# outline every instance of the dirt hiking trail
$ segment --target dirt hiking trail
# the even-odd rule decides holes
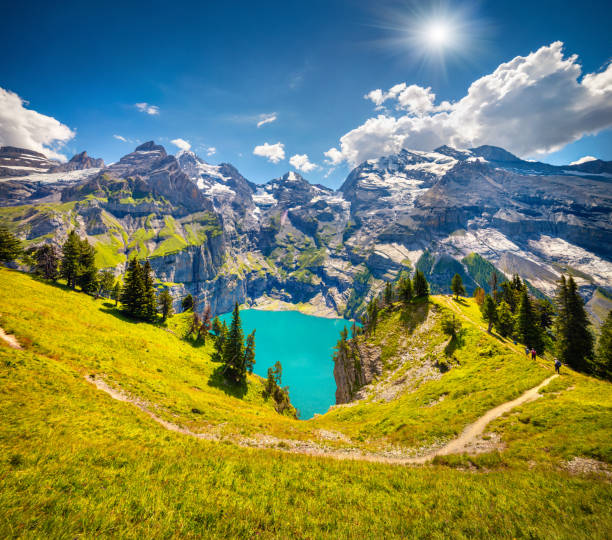
[[[10,347],[14,349],[20,350],[23,348],[22,347],[14,335],[8,334],[0,327],[0,339],[1,339]]]
[[[531,402],[541,397],[540,390],[559,375],[554,374],[513,400],[502,404],[488,411],[476,421],[466,427],[460,435],[442,447],[419,456],[394,456],[356,451],[331,449],[312,442],[284,440],[273,437],[265,437],[266,443],[260,445],[256,439],[229,440],[241,446],[273,449],[321,457],[328,457],[341,460],[349,459],[403,465],[427,463],[437,456],[453,454],[470,453],[475,442],[479,440],[489,423],[518,406]],[[167,430],[202,439],[217,441],[222,439],[215,433],[198,433],[162,418],[151,410],[152,406],[146,402],[111,386],[100,376],[89,375],[85,379],[115,400],[132,404],[142,411]],[[13,349],[23,349],[15,336],[8,334],[0,326],[0,338]],[[285,446],[277,447],[282,442]]]
[[[488,424],[514,408],[537,399],[542,396],[538,391],[558,376],[552,375],[514,400],[502,404],[490,410],[475,422],[467,426],[460,435],[442,447],[438,449],[419,456],[391,456],[383,454],[357,452],[346,450],[338,450],[322,447],[315,443],[300,441],[299,442],[271,437],[265,437],[267,443],[262,445],[258,444],[253,439],[229,440],[241,446],[273,449],[321,457],[328,457],[341,460],[349,459],[402,465],[415,464],[425,464],[437,456],[451,454],[470,453],[474,443],[480,439]],[[215,433],[196,433],[186,428],[165,420],[152,412],[148,404],[109,386],[102,378],[89,376],[85,379],[118,401],[127,402],[133,404],[166,429],[198,438],[210,440],[221,440]],[[277,444],[283,442],[284,446],[278,447]]]

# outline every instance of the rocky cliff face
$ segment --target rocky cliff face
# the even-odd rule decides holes
[[[49,160],[44,154],[30,150],[8,146],[4,146],[0,148],[0,177],[17,177],[26,176],[33,173],[47,172],[52,167],[58,165],[57,161]]]
[[[334,376],[336,383],[336,404],[346,404],[359,397],[360,390],[382,374],[382,363],[380,357],[380,350],[376,347],[363,343],[350,340],[346,349],[341,349],[334,359]]]

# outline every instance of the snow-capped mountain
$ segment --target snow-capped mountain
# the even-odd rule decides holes
[[[76,201],[72,214],[84,234],[113,248],[121,262],[136,249],[141,256],[149,256],[160,281],[177,283],[177,294],[189,291],[210,302],[217,313],[230,309],[233,302],[257,301],[271,297],[293,302],[309,302],[327,313],[353,314],[388,280],[396,279],[400,272],[422,268],[435,291],[445,291],[453,273],[461,273],[469,291],[478,285],[488,287],[481,271],[474,270],[474,256],[481,267],[496,268],[507,275],[518,273],[544,294],[551,295],[561,271],[574,273],[586,298],[609,303],[603,291],[612,291],[612,163],[595,160],[575,165],[557,166],[523,160],[500,148],[488,146],[462,150],[444,146],[430,152],[403,150],[397,154],[367,161],[352,170],[338,191],[312,184],[294,171],[259,185],[249,182],[232,164],[210,164],[189,150],[171,156],[151,140],[109,167],[87,169],[91,174],[67,181],[66,175],[86,172],[36,173],[0,182],[1,205],[35,204],[39,202]],[[48,241],[50,231],[65,235],[67,219],[40,213],[16,223],[17,230],[30,241]],[[82,154],[73,161],[91,164]]]

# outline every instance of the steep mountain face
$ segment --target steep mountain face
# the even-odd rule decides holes
[[[54,166],[58,165],[58,163],[47,158],[44,154],[30,150],[6,146],[0,147],[0,177],[14,177],[25,176],[34,173],[46,172]]]
[[[72,157],[71,160],[66,163],[53,167],[47,172],[66,172],[78,170],[91,169],[95,168],[99,169],[105,166],[103,159],[92,158],[84,151]]]
[[[435,292],[446,292],[453,273],[461,273],[469,291],[486,284],[494,271],[501,277],[517,272],[543,293],[551,295],[561,271],[574,273],[587,300],[599,292],[612,291],[612,162],[592,162],[562,167],[525,161],[500,148],[484,146],[465,151],[443,146],[432,152],[408,151],[364,162],[352,171],[338,191],[312,184],[293,171],[259,186],[248,181],[230,164],[210,165],[191,151],[169,156],[163,147],[149,141],[109,167],[76,169],[77,165],[100,165],[83,153],[66,164],[66,171],[36,172],[19,178],[12,176],[0,182],[0,216],[28,242],[61,241],[74,225],[99,247],[99,265],[122,271],[128,256],[149,257],[159,281],[169,286],[177,299],[188,291],[220,313],[231,309],[233,303],[307,302],[321,313],[354,316],[360,312],[368,298],[404,271],[424,270]],[[24,156],[27,152],[13,149],[7,152]]]

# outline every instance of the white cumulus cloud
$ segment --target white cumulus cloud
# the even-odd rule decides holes
[[[608,64],[602,71],[583,75],[577,55],[565,56],[562,42],[555,42],[525,56],[518,56],[498,66],[495,71],[473,82],[464,97],[453,103],[444,101],[436,105],[435,94],[428,88],[400,83],[386,91],[376,89],[363,96],[372,101],[379,110],[388,104],[394,105],[395,114],[387,109],[341,137],[339,148],[332,148],[324,153],[332,165],[345,161],[355,165],[367,159],[398,152],[403,148],[429,150],[443,144],[463,148],[487,144],[500,146],[523,157],[555,151],[587,134],[593,134],[612,126],[612,63]]]
[[[279,142],[272,144],[266,143],[259,145],[254,148],[253,153],[254,155],[261,156],[267,158],[271,162],[276,164],[280,161],[285,159],[284,143]]]
[[[337,165],[343,161],[344,159],[342,152],[335,148],[331,148],[331,149],[323,153],[328,158],[327,163],[335,165]]]
[[[597,160],[598,158],[592,156],[586,155],[588,156],[584,156],[575,161],[571,162],[570,165],[578,165],[586,162],[593,161]]]
[[[145,102],[140,102],[142,103],[137,103],[134,105],[136,108],[138,110],[149,115],[158,115],[160,111],[159,107],[158,106],[149,104]]]
[[[312,171],[316,169],[317,165],[310,162],[307,154],[296,154],[289,159],[289,163],[296,169],[302,172],[307,173]]]
[[[260,120],[257,123],[257,128],[262,127],[263,125],[275,122],[277,120],[277,116],[276,112],[271,114],[263,114],[259,116]]]
[[[191,144],[187,141],[181,138],[176,138],[178,139],[174,139],[170,142],[179,148],[184,151],[186,151],[190,150],[191,146]]]
[[[61,146],[74,137],[76,132],[54,118],[23,107],[28,103],[15,93],[0,87],[0,146],[6,145],[33,150],[43,153],[51,158],[66,160],[65,156],[59,153]]]

